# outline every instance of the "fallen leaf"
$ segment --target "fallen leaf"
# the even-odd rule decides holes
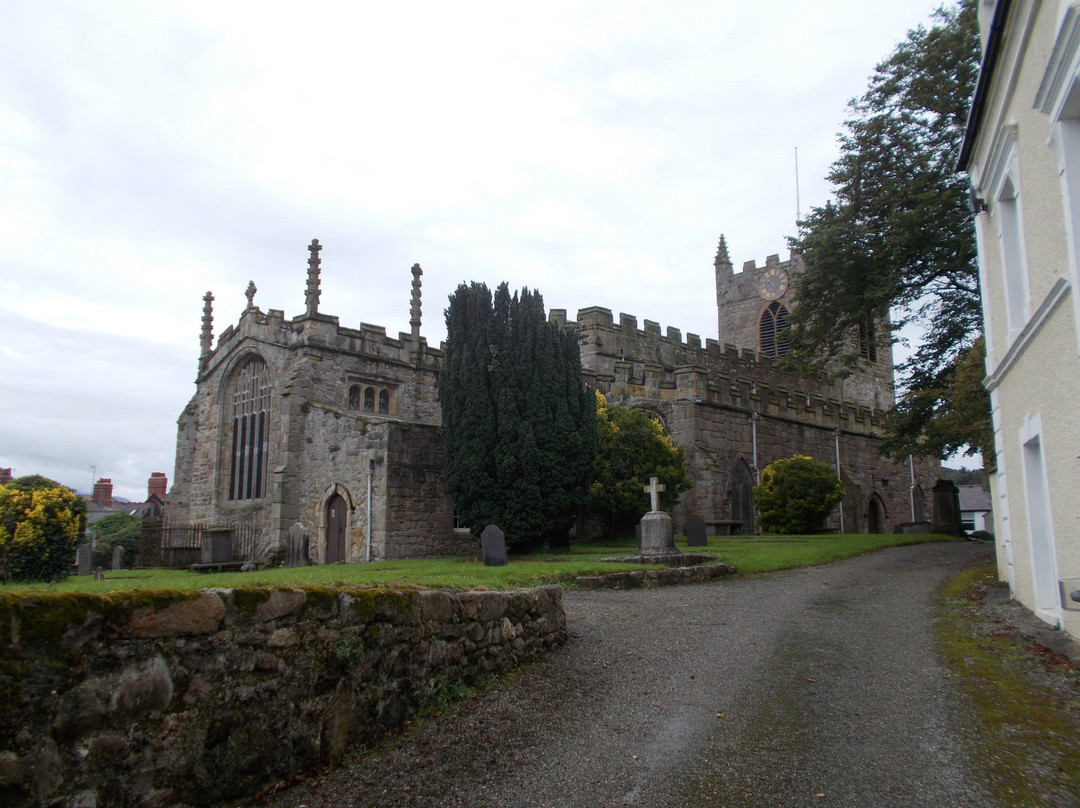
[[[724,713],[718,713],[717,715],[716,713],[716,718],[721,719],[722,719],[726,716],[725,715]]]
[[[823,793],[818,793],[814,795],[816,796],[814,797],[820,798],[824,798],[826,795]]]
[[[807,682],[814,683],[816,682],[816,679],[807,677],[809,678],[806,679]]]
[[[638,760],[639,758],[639,756],[635,754],[636,755],[632,755],[632,759],[634,760]]]

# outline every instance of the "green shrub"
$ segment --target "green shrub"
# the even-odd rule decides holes
[[[826,464],[805,456],[796,456],[771,463],[762,472],[760,485],[754,488],[754,496],[759,512],[759,525],[764,532],[785,534],[812,533],[822,529],[829,514],[844,497],[844,489],[835,472]]]
[[[643,411],[610,404],[603,395],[596,392],[599,447],[595,463],[595,479],[592,484],[589,514],[601,521],[606,537],[632,534],[635,526],[649,509],[650,499],[643,489],[654,475],[665,488],[660,497],[660,510],[672,510],[676,505],[681,493],[692,487],[693,483],[688,475],[684,453],[661,424]]]
[[[121,545],[124,549],[125,565],[129,566],[139,557],[142,528],[142,520],[137,516],[125,513],[116,513],[105,517],[89,526],[88,532],[92,534],[96,550],[106,554],[110,557],[114,547]]]
[[[6,486],[0,486],[0,581],[59,581],[67,577],[75,560],[76,547],[85,530],[86,508],[84,501],[70,489],[46,478],[34,475],[15,479]]]

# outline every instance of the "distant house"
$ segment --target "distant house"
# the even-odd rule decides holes
[[[966,531],[984,531],[993,532],[992,507],[990,493],[985,487],[978,485],[963,485],[958,487],[962,527]]]
[[[168,482],[166,475],[161,472],[153,472],[148,481],[147,498],[145,502],[135,502],[113,496],[113,486],[111,478],[99,478],[95,484],[91,495],[80,494],[86,501],[88,526],[108,516],[117,513],[125,513],[145,518],[162,514],[165,502]]]
[[[999,573],[1009,583],[1012,594],[1045,621],[1080,637],[1080,497],[1075,493],[1080,476],[1080,184],[1080,3],[1063,0],[981,0],[978,5],[984,57],[959,163],[970,175],[978,245],[987,352],[985,386],[990,393],[996,452],[988,461]]]

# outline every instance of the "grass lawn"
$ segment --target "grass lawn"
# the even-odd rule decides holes
[[[105,581],[95,582],[92,577],[72,576],[60,584],[14,584],[0,585],[0,591],[50,590],[98,593],[137,588],[179,589],[224,588],[274,585],[327,587],[389,585],[458,590],[526,588],[546,584],[572,585],[577,577],[652,567],[604,562],[600,558],[635,554],[637,546],[633,538],[622,542],[578,543],[568,552],[513,556],[505,567],[484,567],[479,557],[467,558],[407,560],[270,569],[246,573],[239,572],[202,574],[181,570],[129,570],[105,573]],[[813,536],[709,537],[707,547],[687,548],[685,537],[676,537],[678,549],[714,555],[717,561],[732,564],[741,574],[758,573],[826,563],[890,546],[956,540],[950,537],[921,534],[834,534]]]

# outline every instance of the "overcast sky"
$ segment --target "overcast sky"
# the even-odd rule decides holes
[[[116,494],[142,501],[151,471],[173,474],[177,417],[194,391],[203,293],[215,294],[215,336],[239,317],[249,279],[258,286],[255,305],[302,314],[309,240],[323,243],[321,310],[353,328],[364,322],[408,332],[411,265],[423,266],[424,334],[433,345],[444,337],[443,309],[456,284],[469,280],[539,289],[550,309],[602,306],[708,338],[717,336],[712,260],[723,233],[735,266],[786,251],[798,209],[823,204],[847,102],[864,91],[873,68],[939,4],[932,0],[775,2],[514,2],[164,2],[3,0],[0,7],[0,462],[18,475],[40,473],[87,492],[94,476],[112,478]]]

